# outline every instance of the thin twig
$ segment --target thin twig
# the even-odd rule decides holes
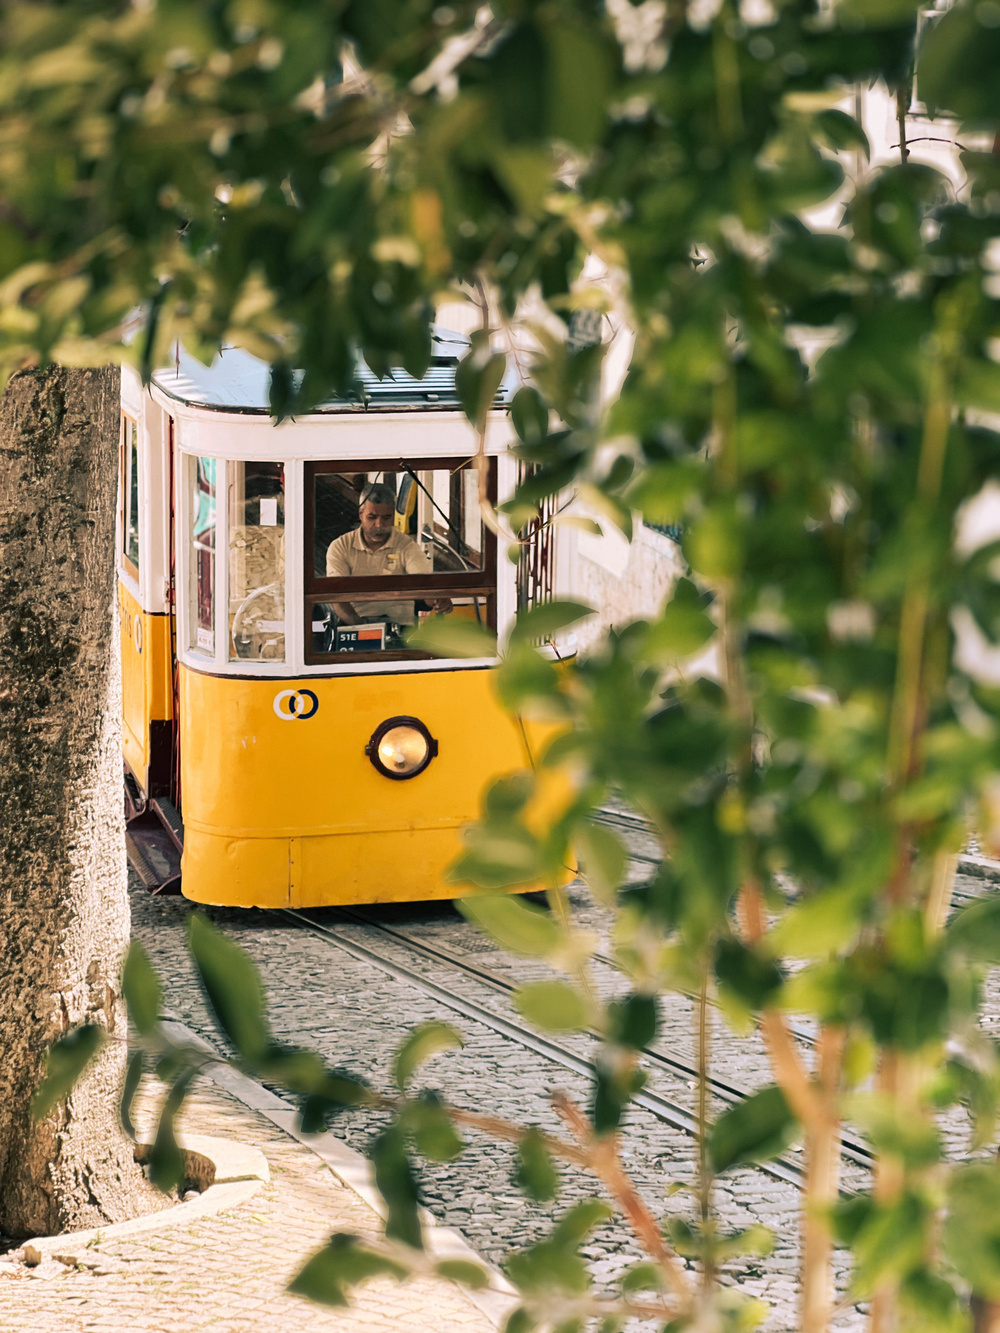
[[[617,1135],[611,1134],[595,1138],[590,1122],[579,1108],[565,1092],[555,1091],[551,1098],[553,1107],[568,1125],[581,1144],[588,1148],[591,1156],[590,1165],[616,1201],[628,1223],[648,1254],[659,1264],[675,1294],[689,1309],[694,1295],[689,1278],[679,1258],[669,1247],[655,1218],[621,1165]]]

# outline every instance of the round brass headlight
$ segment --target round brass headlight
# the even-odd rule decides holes
[[[397,780],[415,777],[425,769],[438,752],[438,743],[430,734],[426,726],[414,717],[398,716],[387,719],[377,727],[366,747],[365,752],[376,769],[384,776]]]

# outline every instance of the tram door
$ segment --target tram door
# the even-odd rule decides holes
[[[119,604],[121,628],[123,719],[125,750],[135,769],[141,771],[145,757],[148,719],[147,677],[142,664],[143,636],[142,608],[138,599],[124,582],[119,582]],[[123,570],[134,582],[137,593],[140,579],[140,538],[139,441],[138,422],[123,412],[121,420],[120,459],[120,542],[119,561]]]

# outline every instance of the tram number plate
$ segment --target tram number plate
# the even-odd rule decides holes
[[[359,652],[378,651],[384,649],[385,639],[385,623],[365,625],[345,626],[337,627],[335,652]]]

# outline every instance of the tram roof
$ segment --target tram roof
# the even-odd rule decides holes
[[[471,342],[466,335],[434,325],[432,335],[432,360],[426,374],[418,380],[400,368],[393,368],[385,378],[379,379],[359,354],[356,366],[357,390],[353,397],[332,397],[310,409],[308,415],[379,410],[403,411],[458,410],[461,406],[455,383],[455,371]],[[239,347],[225,346],[207,366],[178,345],[174,364],[155,371],[151,379],[163,393],[188,405],[239,414],[269,414],[270,364]],[[494,406],[500,408],[508,405],[515,388],[510,370],[495,397]]]

